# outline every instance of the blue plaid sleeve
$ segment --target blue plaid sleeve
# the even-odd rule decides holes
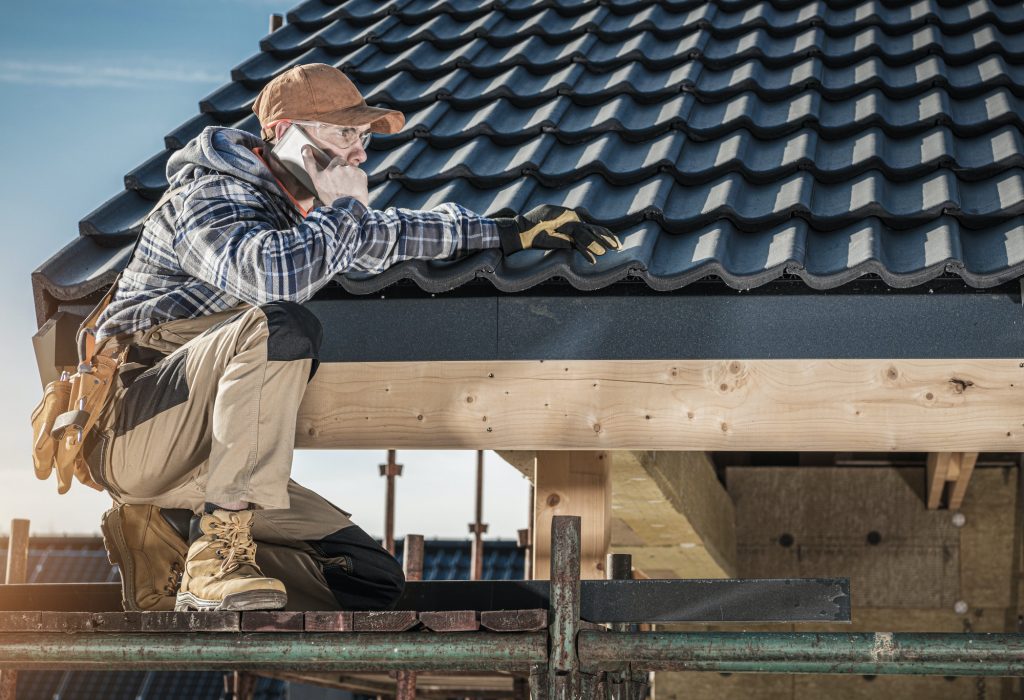
[[[444,203],[430,210],[391,208],[382,211],[370,209],[351,196],[337,199],[331,205],[315,208],[297,225],[288,229],[278,229],[262,193],[239,184],[235,178],[213,178],[187,195],[175,224],[173,248],[184,272],[252,305],[277,300],[305,301],[336,275],[351,270],[379,272],[398,262],[413,259],[451,259],[475,250],[500,246],[495,222],[454,203]]]

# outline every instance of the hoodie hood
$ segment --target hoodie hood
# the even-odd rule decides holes
[[[169,185],[175,187],[212,172],[217,172],[239,178],[263,190],[280,191],[272,172],[251,149],[261,147],[266,148],[266,142],[246,131],[230,127],[207,126],[201,133],[171,155],[166,165],[166,174]]]

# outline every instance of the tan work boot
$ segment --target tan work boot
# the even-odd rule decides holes
[[[198,525],[202,535],[193,541],[188,550],[185,567],[174,610],[258,610],[283,608],[288,601],[284,584],[279,579],[265,577],[255,561],[256,546],[251,534],[252,510],[232,511],[219,509],[211,513],[202,515]]]
[[[125,611],[169,611],[174,609],[177,590],[184,568],[187,545],[185,538],[162,516],[160,508],[150,505],[122,505],[108,509],[101,518],[101,532],[110,563],[118,566],[123,596],[122,604]]]

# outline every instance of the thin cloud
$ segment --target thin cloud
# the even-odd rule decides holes
[[[102,87],[132,89],[158,86],[169,82],[197,84],[219,84],[225,82],[227,77],[201,67],[177,64],[173,65],[91,65],[87,63],[49,62],[0,59],[0,82],[44,85],[60,87]]]

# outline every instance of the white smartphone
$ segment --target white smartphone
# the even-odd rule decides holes
[[[310,176],[305,167],[301,151],[306,144],[312,147],[314,157],[322,168],[327,166],[332,159],[321,149],[313,143],[300,125],[292,124],[270,151],[284,166],[311,194],[318,194]]]

